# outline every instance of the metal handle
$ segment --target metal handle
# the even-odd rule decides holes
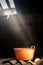
[[[33,45],[32,44],[31,48],[35,49],[35,46]]]

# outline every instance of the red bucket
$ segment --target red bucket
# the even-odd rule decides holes
[[[21,60],[32,60],[34,56],[35,48],[35,46],[31,46],[31,48],[14,48],[15,56],[16,54],[16,59]]]

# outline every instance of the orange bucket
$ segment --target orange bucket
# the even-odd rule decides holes
[[[31,46],[31,48],[14,48],[15,56],[16,54],[16,59],[21,60],[32,60],[34,56],[35,48],[35,46]]]

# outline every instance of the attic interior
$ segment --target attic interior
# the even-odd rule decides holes
[[[42,6],[43,8],[43,3],[41,2],[37,3],[39,2],[35,1],[34,2],[31,0],[27,1],[29,0],[20,0],[22,1],[18,0],[19,1],[15,0],[15,6],[17,11],[17,15],[10,15],[8,19],[7,20],[7,16],[2,16],[0,14],[0,58],[5,58],[14,57],[15,55],[13,51],[13,48],[28,48],[32,46],[33,45],[35,45],[36,49],[35,53],[35,57],[40,57],[38,58],[43,57],[43,51],[42,53],[43,45],[43,13]],[[3,11],[2,10],[2,15],[3,15]]]

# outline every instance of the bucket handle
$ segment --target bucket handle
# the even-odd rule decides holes
[[[35,49],[35,46],[33,45],[30,47],[33,49]]]

